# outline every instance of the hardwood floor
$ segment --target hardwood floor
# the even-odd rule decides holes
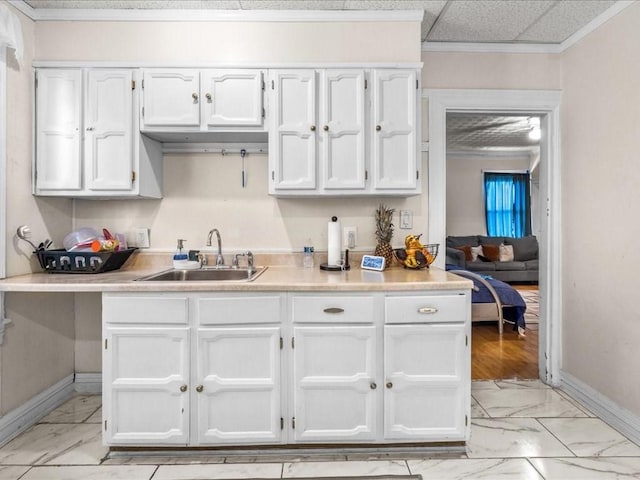
[[[527,325],[527,332],[525,337],[521,337],[507,325],[502,337],[498,333],[496,322],[482,322],[472,324],[472,380],[520,379],[538,379],[538,325]]]
[[[536,294],[532,304],[525,291],[537,291],[537,286],[525,286],[517,285],[517,289],[523,291],[523,297],[527,302],[527,313],[525,317],[527,323],[526,336],[520,337],[512,330],[510,325],[506,324],[502,338],[498,333],[496,322],[475,322],[472,327],[472,380],[522,379],[538,379],[538,302]]]

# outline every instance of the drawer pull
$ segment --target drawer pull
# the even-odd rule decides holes
[[[344,309],[343,308],[335,307],[328,307],[330,308],[325,308],[323,311],[328,314],[333,314],[344,313]]]
[[[418,313],[423,314],[434,314],[438,312],[438,309],[435,307],[422,307],[417,309]]]

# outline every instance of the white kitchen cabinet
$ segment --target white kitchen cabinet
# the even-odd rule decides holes
[[[146,132],[204,132],[220,130],[227,131],[242,131],[246,129],[253,131],[264,131],[263,80],[263,71],[258,69],[146,69],[143,72],[143,97],[141,109],[141,129]]]
[[[189,329],[185,327],[146,327],[107,327],[104,332],[103,397],[105,441],[110,444],[187,445],[189,437]]]
[[[103,361],[103,394],[105,443],[116,445],[185,445],[262,444],[282,442],[283,418],[281,399],[281,294],[233,295],[208,294],[104,293],[103,299],[104,348]]]
[[[281,330],[279,326],[198,328],[197,333],[196,369],[195,373],[197,414],[194,418],[194,428],[197,436],[195,442],[200,445],[251,443],[269,443],[280,442],[282,433],[281,420],[282,416],[280,394],[280,346]]]
[[[417,138],[419,131],[417,127],[417,74],[415,70],[383,69],[373,71],[372,132],[373,139],[372,164],[372,189],[379,192],[390,191],[415,191],[419,184],[418,151],[419,146]]]
[[[317,187],[317,160],[316,71],[298,69],[296,70],[277,70],[271,72],[272,114],[269,130],[269,145],[270,193],[285,191],[315,191]]]
[[[453,324],[384,325],[384,439],[402,441],[421,440],[464,439],[468,412],[469,399],[465,391],[469,382],[467,376],[468,350],[465,325],[463,321]]]
[[[137,105],[136,72],[130,69],[59,69],[39,68],[36,73],[36,140],[34,178],[34,194],[48,196],[91,197],[161,197],[161,146],[153,140],[141,137],[135,115]]]
[[[333,324],[322,326],[295,326],[293,330],[295,342],[293,365],[294,389],[294,412],[292,424],[296,442],[354,442],[375,440],[378,435],[377,414],[379,407],[379,398],[377,394],[376,365],[377,350],[376,329],[374,325],[347,326]]]
[[[270,176],[269,193],[276,196],[413,195],[420,193],[420,167],[417,161],[419,145],[417,72],[413,70],[322,69],[318,70],[295,70],[271,70],[271,106],[269,148]],[[373,83],[373,88],[367,88],[368,83]]]

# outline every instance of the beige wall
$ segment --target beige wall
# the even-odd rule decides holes
[[[0,349],[0,416],[5,414],[73,372],[74,344],[73,295],[6,293],[5,297],[6,307],[6,317],[13,321],[5,330],[4,342]],[[31,64],[34,48],[34,23],[16,10],[10,7],[21,22],[25,47],[23,66],[18,66],[12,54],[8,55],[7,68],[7,240],[7,276],[31,272],[30,247],[15,237],[16,228],[23,223],[31,226],[33,242],[39,243],[45,239],[58,237],[71,227],[71,201],[64,199],[37,199],[31,195],[32,121],[32,77]]]
[[[563,54],[564,84],[562,113],[563,271],[563,370],[640,416],[640,383],[634,380],[640,376],[640,309],[637,299],[638,294],[636,268],[640,222],[638,216],[640,201],[640,170],[637,165],[640,148],[640,119],[638,103],[640,80],[640,64],[637,60],[640,41],[640,3],[635,3]]]
[[[447,189],[446,204],[447,208],[446,217],[446,223],[447,235],[486,235],[486,226],[484,208],[483,170],[497,171],[504,170],[529,170],[531,161],[528,156],[514,157],[464,156],[448,155],[446,175]]]

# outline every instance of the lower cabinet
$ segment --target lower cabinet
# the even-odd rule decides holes
[[[149,446],[159,445],[192,446],[285,444],[308,443],[339,444],[463,441],[469,438],[470,392],[470,292],[459,291],[443,294],[437,291],[429,294],[370,292],[342,294],[243,292],[225,293],[103,294],[104,371],[103,390],[105,444],[114,445]]]

